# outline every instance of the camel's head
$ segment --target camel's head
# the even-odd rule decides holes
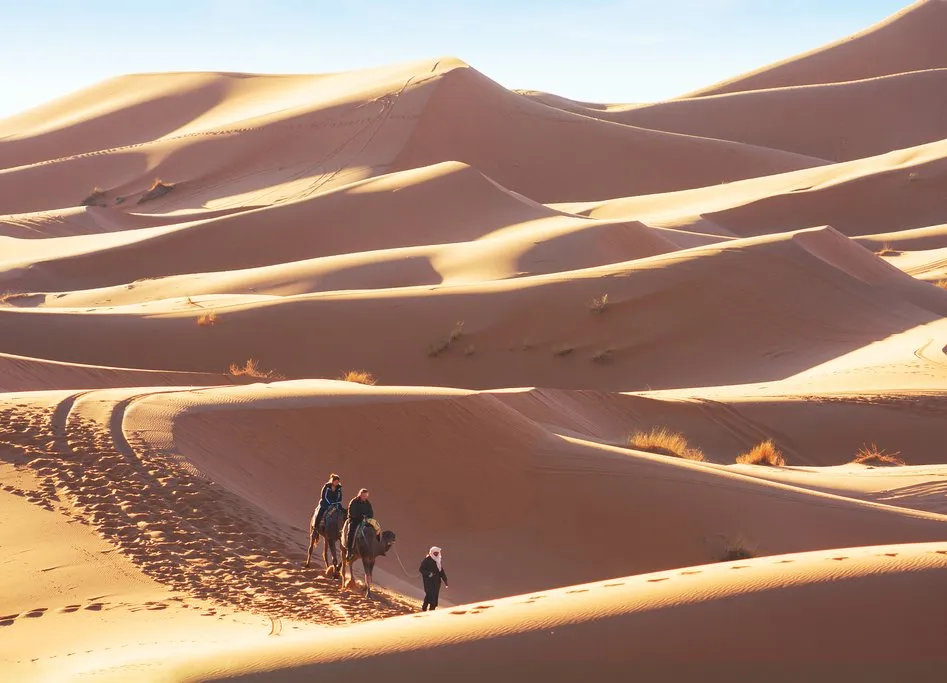
[[[393,532],[388,530],[382,531],[381,540],[385,550],[382,554],[386,554],[388,550],[390,550],[396,539],[396,534]]]

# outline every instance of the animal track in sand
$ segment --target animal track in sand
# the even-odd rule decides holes
[[[312,573],[298,566],[304,542],[282,531],[269,518],[236,495],[196,475],[170,453],[154,452],[133,436],[133,445],[121,431],[125,408],[131,400],[100,399],[95,392],[84,392],[71,396],[53,409],[25,412],[18,406],[0,410],[0,423],[12,427],[0,434],[0,459],[31,469],[42,482],[38,490],[24,493],[29,501],[52,510],[57,508],[78,522],[86,523],[149,576],[172,589],[251,612],[321,623],[347,623],[414,611],[407,601],[380,590],[370,604],[358,596],[340,592],[335,581],[316,581]],[[103,415],[102,406],[112,402],[111,413]],[[84,607],[94,611],[103,609],[101,603]],[[143,609],[160,610],[166,606],[152,605]]]
[[[688,571],[681,571],[680,574],[683,575],[694,575],[702,573],[701,570],[690,570]]]
[[[588,589],[574,589],[572,590],[567,590],[566,593],[569,594],[575,594],[588,592]]]
[[[669,577],[658,577],[656,578],[649,579],[646,581],[653,583],[665,581],[669,580]]]

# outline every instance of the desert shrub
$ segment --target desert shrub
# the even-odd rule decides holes
[[[344,373],[340,379],[343,381],[357,383],[367,385],[374,385],[376,382],[376,378],[369,372],[362,370],[351,370]]]
[[[285,379],[285,377],[273,370],[264,370],[255,359],[250,358],[242,366],[235,363],[230,364],[228,371],[230,375],[237,377],[248,377],[256,379],[267,379],[274,380]]]
[[[851,463],[874,466],[904,466],[906,463],[899,456],[900,452],[888,453],[884,449],[880,449],[874,444],[862,446],[856,453]]]
[[[784,456],[771,439],[757,445],[749,451],[736,457],[736,462],[740,464],[760,465],[764,466],[781,467],[785,465],[786,461]]]
[[[163,197],[169,193],[175,188],[175,184],[162,181],[160,178],[156,178],[150,188],[142,194],[137,203],[140,204]]]
[[[653,428],[648,432],[640,431],[629,437],[628,445],[635,449],[657,454],[681,458],[696,461],[704,461],[705,457],[700,449],[691,447],[684,436],[670,431],[663,428]]]

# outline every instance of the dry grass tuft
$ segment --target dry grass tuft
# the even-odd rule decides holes
[[[343,381],[357,383],[365,385],[375,385],[377,379],[370,373],[363,370],[351,370],[344,373],[340,379]]]
[[[260,366],[256,360],[251,358],[246,361],[242,366],[232,363],[229,367],[229,374],[236,377],[248,377],[256,379],[263,379],[276,380],[285,379],[284,376],[272,370],[265,370]]]
[[[593,299],[589,304],[590,311],[594,313],[603,313],[608,307],[608,294],[606,293],[601,296]]]
[[[785,466],[786,462],[784,455],[781,453],[772,440],[768,440],[757,445],[750,451],[737,456],[736,462],[740,464],[760,465],[765,466],[780,467]]]
[[[627,440],[630,447],[647,452],[701,462],[705,460],[705,456],[700,449],[690,447],[685,437],[678,433],[671,432],[665,428],[653,428],[647,432],[638,431]]]
[[[213,312],[209,312],[201,315],[197,320],[197,325],[203,327],[207,327],[215,325],[217,322],[217,315]]]
[[[569,345],[559,345],[552,348],[553,355],[558,357],[562,357],[566,356],[570,354],[574,351],[573,347]]]
[[[16,301],[28,298],[34,295],[18,292],[4,291],[0,296],[0,305],[12,305]]]
[[[99,204],[100,201],[105,194],[105,190],[100,187],[96,186],[92,188],[90,193],[86,198],[82,200],[81,205],[84,206],[100,205],[104,206],[104,204]]]
[[[714,553],[714,559],[719,562],[730,562],[744,560],[753,558],[757,556],[757,548],[749,543],[741,534],[734,538],[720,535],[721,540],[719,546],[715,541],[714,545],[718,546]]]
[[[947,279],[943,279],[934,283],[935,286],[940,288],[943,289],[947,290]]]
[[[881,249],[875,252],[876,255],[881,256],[893,256],[900,255],[902,252],[891,247],[890,243],[884,243]]]
[[[854,464],[858,464],[874,466],[903,466],[907,464],[899,456],[901,452],[888,453],[884,449],[880,449],[874,444],[869,445],[863,445],[857,452],[854,459],[850,462]]]
[[[449,349],[454,342],[462,336],[464,323],[463,321],[458,321],[448,336],[432,345],[428,351],[428,357],[437,357]]]
[[[163,197],[172,191],[175,187],[175,183],[167,183],[158,178],[156,178],[152,185],[147,191],[142,194],[137,203],[140,204]]]

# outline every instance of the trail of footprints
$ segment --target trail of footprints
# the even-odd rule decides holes
[[[338,590],[338,584],[322,577],[320,572],[301,568],[303,538],[289,536],[238,497],[191,472],[168,455],[150,452],[142,443],[117,445],[107,424],[78,415],[72,403],[82,401],[74,397],[54,411],[31,406],[0,407],[0,459],[30,468],[41,479],[39,490],[21,493],[31,502],[50,510],[59,509],[78,522],[91,525],[148,575],[177,591],[258,614],[328,624],[348,623],[405,613],[413,609],[407,601],[383,592],[369,603],[360,596]],[[0,626],[9,625],[19,618],[38,618],[47,611],[42,607],[34,612],[0,618]]]

